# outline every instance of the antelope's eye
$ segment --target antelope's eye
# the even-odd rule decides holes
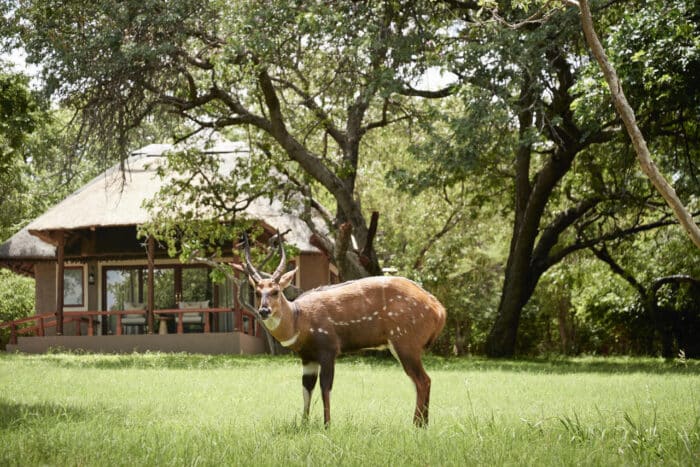
[[[257,291],[256,289],[255,294],[258,298],[261,297],[262,294],[261,293],[258,289]]]
[[[273,298],[274,297],[278,296],[279,292],[279,290],[275,289],[270,292],[270,294]]]

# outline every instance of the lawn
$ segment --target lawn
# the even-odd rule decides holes
[[[332,428],[325,430],[322,423],[322,406],[317,389],[314,394],[311,420],[302,422],[301,364],[292,357],[259,357],[150,354],[117,356],[56,354],[36,356],[2,354],[0,358],[0,465],[414,465],[700,465],[700,364],[696,361],[665,362],[657,359],[562,359],[547,361],[502,361],[426,358],[426,367],[432,378],[431,419],[428,429],[416,429],[411,424],[414,402],[414,389],[395,361],[389,359],[353,357],[339,360],[332,398]]]

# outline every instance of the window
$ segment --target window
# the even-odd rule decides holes
[[[83,266],[77,267],[66,267],[64,270],[64,295],[63,299],[65,307],[80,307],[84,305],[84,275]]]
[[[103,292],[103,308],[109,311],[124,310],[127,303],[147,303],[147,280],[148,274],[147,269],[136,267],[110,268],[105,268],[105,288]],[[154,272],[154,302],[155,309],[164,309],[175,308],[175,291],[174,270],[169,268],[156,268]]]
[[[211,300],[212,295],[212,285],[208,269],[199,267],[182,268],[181,291],[181,295],[182,301],[188,302],[195,301],[204,301]]]
[[[162,266],[154,269],[154,306],[155,310],[177,308],[178,301],[212,301],[213,295],[213,288],[209,275],[209,270],[203,267]],[[139,303],[146,303],[148,288],[148,269],[141,266],[111,266],[104,269],[103,309],[111,311],[124,309],[124,304],[128,302]]]

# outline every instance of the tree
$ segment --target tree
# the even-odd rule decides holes
[[[334,256],[344,279],[381,273],[373,241],[377,216],[367,217],[355,195],[363,137],[374,130],[410,116],[410,105],[396,93],[399,82],[408,81],[421,70],[413,67],[413,55],[426,48],[423,33],[431,11],[438,9],[427,2],[328,3],[324,2],[239,2],[231,4],[208,1],[179,0],[174,2],[95,2],[69,1],[47,8],[44,0],[24,1],[12,12],[30,60],[43,65],[48,90],[81,110],[93,135],[118,147],[128,147],[132,130],[154,115],[174,115],[186,124],[187,131],[174,135],[177,141],[206,130],[245,129],[250,140],[268,154],[293,161],[301,170],[299,190],[308,194],[327,193],[337,206],[329,219],[332,235],[319,234],[319,238]],[[350,234],[358,248],[351,248]]]
[[[450,60],[445,67],[459,75],[469,91],[463,93],[469,112],[453,118],[453,133],[442,145],[433,143],[433,150],[426,152],[432,160],[434,168],[424,173],[435,175],[438,185],[462,179],[472,170],[482,171],[481,186],[507,183],[512,193],[512,236],[498,312],[487,342],[487,353],[492,356],[513,355],[522,310],[532,295],[543,273],[572,253],[603,241],[664,225],[669,222],[665,213],[643,214],[650,203],[648,185],[631,171],[628,144],[617,130],[617,122],[608,102],[601,98],[595,81],[587,79],[591,72],[575,17],[568,13],[528,14],[501,1],[498,10],[485,19],[459,2],[451,2],[461,12],[462,24],[450,43],[445,45]],[[655,146],[661,149],[670,134],[683,138],[689,147],[697,147],[695,136],[686,137],[685,118],[697,114],[697,108],[682,110],[684,118],[656,133]],[[658,104],[654,118],[645,115],[644,125],[657,120],[672,121],[669,115],[677,109]],[[607,17],[626,19],[623,2],[612,2],[603,7]],[[667,21],[659,4],[650,2],[643,15],[657,22]],[[668,68],[662,73],[677,82],[691,83],[694,78],[685,71]],[[662,55],[672,42],[664,41],[649,51]],[[681,41],[690,37],[686,28],[671,28]],[[669,103],[648,91],[646,102]],[[694,49],[685,51],[686,62],[697,60]],[[676,24],[683,24],[687,19],[682,14],[672,16]],[[603,157],[607,153],[618,153],[618,158]]]
[[[0,238],[4,239],[16,230],[16,224],[23,216],[25,197],[23,197],[25,176],[24,175],[27,165],[25,146],[30,136],[41,123],[44,117],[39,101],[29,88],[29,79],[21,74],[6,70],[0,65],[0,204],[3,214],[0,220]]]

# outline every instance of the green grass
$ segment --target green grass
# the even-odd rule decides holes
[[[697,361],[669,362],[653,359],[568,359],[533,361],[502,361],[426,358],[426,367],[432,378],[431,423],[428,429],[415,429],[411,423],[415,396],[412,386],[395,361],[376,358],[351,358],[339,360],[332,398],[332,428],[324,430],[318,389],[314,395],[309,423],[301,422],[301,364],[292,357],[220,357],[156,354],[115,356],[54,354],[41,356],[0,355],[0,465],[383,465],[700,465],[700,365]]]

